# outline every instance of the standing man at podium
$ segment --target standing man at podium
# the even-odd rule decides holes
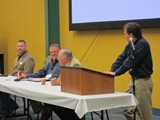
[[[54,111],[59,117],[60,118],[63,120],[80,120],[80,119],[76,114],[74,111],[74,110],[66,108],[53,105],[48,104],[44,104],[44,109],[43,111],[41,120],[48,120],[52,114],[52,111]],[[58,58],[57,58],[59,62],[59,63],[61,66],[76,67],[82,67],[81,63],[73,56],[71,51],[68,49],[61,49],[58,55]],[[61,76],[60,78],[61,74],[58,78],[52,78],[51,81],[51,85],[61,85]]]
[[[104,73],[119,76],[123,74],[128,71],[132,78],[130,85],[127,91],[129,93],[135,93],[135,97],[136,97],[138,102],[138,106],[136,108],[134,107],[126,107],[124,111],[125,117],[126,115],[127,120],[133,120],[135,116],[136,120],[152,120],[152,101],[151,97],[152,93],[153,85],[151,76],[153,72],[152,68],[153,66],[152,61],[152,57],[149,43],[147,41],[142,35],[141,29],[140,25],[134,22],[130,22],[126,24],[125,24],[123,28],[124,30],[124,36],[128,43],[125,48],[123,52],[119,55],[115,62],[113,63],[110,71]],[[135,108],[137,110],[134,112]],[[135,87],[132,86],[136,85],[135,86]]]

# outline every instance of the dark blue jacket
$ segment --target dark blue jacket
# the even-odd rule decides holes
[[[135,48],[134,55],[134,59],[132,59],[132,47],[129,42],[128,44],[127,44],[123,52],[119,55],[117,59],[113,64],[110,71],[115,72],[115,75],[118,76],[123,74],[127,71],[130,70],[130,75],[131,75],[138,78],[146,77],[150,76],[153,72],[152,67],[153,67],[152,58],[151,54],[150,47],[149,43],[143,38],[140,38],[134,42]]]

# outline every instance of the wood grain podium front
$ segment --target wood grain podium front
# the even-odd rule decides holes
[[[66,67],[61,67],[61,91],[64,92],[75,94],[83,95],[98,94],[113,93],[114,91],[114,76],[105,74],[100,72],[95,71],[84,68]]]

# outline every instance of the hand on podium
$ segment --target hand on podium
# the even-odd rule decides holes
[[[115,72],[105,71],[103,73],[111,75],[114,75],[115,77]]]

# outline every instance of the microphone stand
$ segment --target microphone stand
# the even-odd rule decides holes
[[[134,74],[130,75],[132,76],[133,88],[133,95],[136,96],[135,91],[135,79],[134,72],[135,68],[134,62],[135,54],[134,56],[135,49],[133,49],[132,52],[132,73]],[[135,107],[134,114],[134,120],[136,120],[136,109]]]

